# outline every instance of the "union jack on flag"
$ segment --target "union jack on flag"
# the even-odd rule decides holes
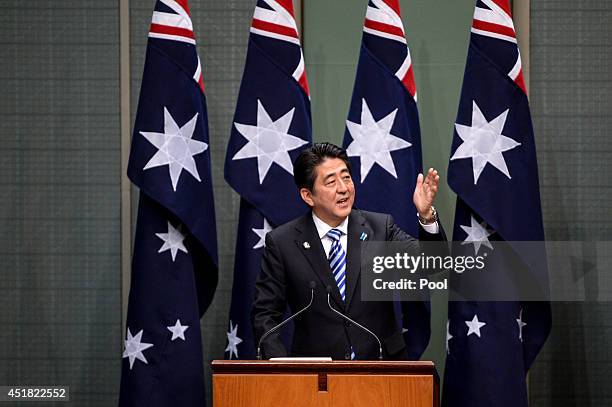
[[[369,0],[363,28],[363,34],[354,88],[347,121],[343,144],[351,160],[356,184],[356,206],[363,209],[391,214],[398,225],[405,231],[415,237],[420,236],[416,211],[411,199],[417,176],[422,170],[421,138],[417,103],[417,94],[411,57],[406,38],[398,0]],[[428,301],[405,303],[396,311],[401,315],[408,355],[412,359],[418,359],[428,345],[430,334],[430,307]]]
[[[202,406],[205,402],[203,357],[200,328],[200,318],[211,303],[217,284],[217,244],[210,161],[207,112],[200,60],[197,53],[189,8],[186,0],[158,0],[155,7],[149,34],[143,78],[134,129],[128,171],[128,176],[140,191],[133,257],[119,406]]]
[[[399,1],[391,0],[369,0],[364,23],[363,32],[370,35],[364,35],[363,40],[365,46],[370,45],[371,49],[377,57],[379,57],[402,83],[408,92],[416,102],[417,96],[416,87],[411,58],[405,35],[403,24],[400,11]],[[375,37],[395,41],[393,42],[383,41],[377,42]]]
[[[196,42],[188,4],[187,0],[170,0],[157,2],[153,15],[148,37],[153,38],[177,41],[193,45],[195,48]],[[204,93],[204,87],[201,63],[196,51],[197,65],[192,77],[199,85]]]
[[[535,144],[528,100],[523,79],[520,55],[508,0],[477,0],[474,15],[463,84],[451,150],[448,174],[449,185],[457,194],[457,201],[453,237],[468,254],[487,256],[487,270],[499,276],[514,276],[521,270],[508,268],[501,252],[495,249],[495,241],[518,242],[522,241],[535,242],[532,253],[516,250],[521,265],[539,286],[543,295],[540,302],[507,301],[503,302],[449,302],[446,342],[447,355],[443,394],[443,406],[527,406],[526,374],[547,338],[551,325],[550,305],[546,300],[548,281],[545,252],[539,248],[544,239]]]
[[[309,90],[306,76],[304,60],[296,22],[294,17],[292,0],[259,0],[256,5],[251,25],[247,56],[225,161],[225,177],[230,186],[241,195],[241,204],[236,249],[234,279],[227,337],[226,357],[230,359],[253,359],[255,355],[254,339],[250,321],[250,315],[256,279],[259,273],[266,235],[272,228],[304,214],[308,209],[300,199],[293,180],[293,162],[299,153],[312,142]]]

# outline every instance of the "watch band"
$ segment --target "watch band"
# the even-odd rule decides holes
[[[431,217],[430,219],[426,219],[423,217],[417,212],[417,216],[420,222],[425,225],[429,225],[434,223],[438,221],[438,215],[436,210],[434,206],[432,206],[431,209]]]

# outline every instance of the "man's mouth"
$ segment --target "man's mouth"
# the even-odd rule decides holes
[[[343,204],[347,202],[348,202],[349,198],[347,197],[345,198],[343,198],[337,201],[338,204]]]

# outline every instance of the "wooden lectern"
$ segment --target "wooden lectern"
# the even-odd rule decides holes
[[[339,361],[327,362],[233,361],[219,360],[212,362],[213,378],[213,407],[304,407],[308,406],[339,407],[439,407],[439,383],[437,374],[433,363],[426,361]]]

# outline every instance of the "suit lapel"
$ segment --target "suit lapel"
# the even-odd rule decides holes
[[[295,242],[307,260],[314,272],[325,287],[330,286],[332,289],[331,296],[338,306],[344,308],[344,303],[341,298],[339,290],[333,277],[332,272],[323,247],[310,213],[307,213],[296,226],[296,230],[300,233],[296,237]]]
[[[361,255],[362,245],[366,243],[361,241],[361,237],[364,232],[368,236],[372,236],[372,231],[368,226],[365,219],[358,210],[353,210],[349,217],[347,243],[347,276],[346,309],[348,310],[355,292],[361,271]]]

